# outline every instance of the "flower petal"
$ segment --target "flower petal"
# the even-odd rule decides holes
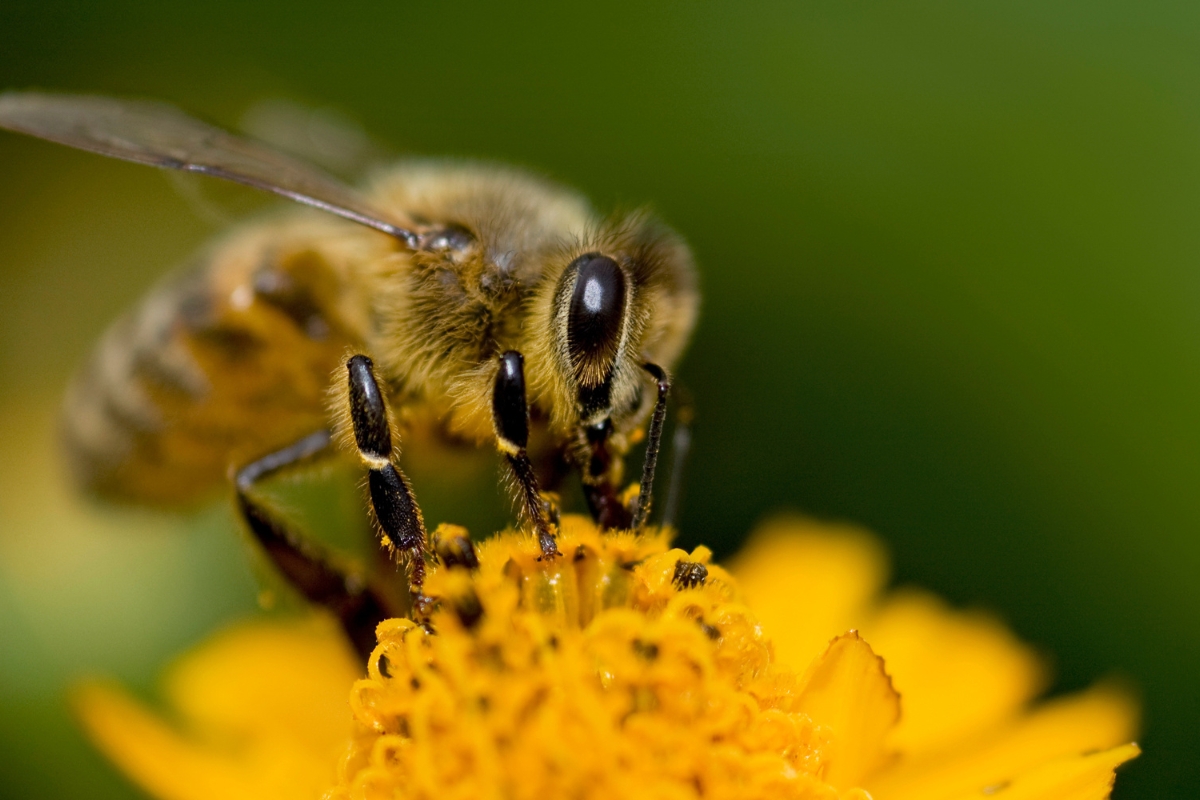
[[[886,578],[887,564],[883,550],[875,538],[858,528],[826,524],[795,517],[782,517],[760,526],[729,568],[739,582],[745,598],[774,644],[777,661],[801,671],[822,651],[831,638],[864,623],[870,603]]]
[[[984,787],[1005,785],[1024,773],[1057,759],[1109,748],[1131,740],[1135,732],[1137,716],[1136,705],[1127,695],[1110,687],[1099,687],[1080,694],[1046,704],[1032,714],[1003,728],[999,732],[976,738],[970,744],[908,758],[871,780],[868,786],[874,796],[883,800],[948,800],[979,791]]]
[[[847,789],[858,785],[886,761],[885,740],[900,716],[900,698],[893,688],[881,658],[852,630],[833,640],[824,654],[814,661],[801,681],[797,709],[828,730],[831,742],[826,761],[828,766],[823,778],[838,789]]]
[[[903,699],[903,716],[891,742],[907,756],[939,747],[997,725],[1015,716],[1044,686],[1044,667],[1031,648],[1024,645],[1003,625],[985,614],[953,611],[934,595],[910,590],[894,595],[862,630],[876,651],[885,654],[887,669]]]
[[[119,687],[102,683],[87,683],[77,688],[74,697],[76,710],[89,736],[100,749],[149,794],[164,800],[210,800],[218,797],[230,800],[253,799],[255,787],[248,785],[245,777],[230,760],[190,744]]]
[[[987,788],[983,792],[1000,800],[1105,800],[1110,797],[1117,767],[1140,754],[1137,744],[1128,744],[1092,754],[1057,759],[1021,775],[1008,784]],[[980,797],[979,791],[961,796],[963,800]]]
[[[346,691],[364,673],[332,619],[316,615],[296,620],[244,623],[224,630],[172,667],[163,685],[166,698],[194,728],[204,733],[279,736],[297,739],[305,747],[324,751],[343,743],[352,723]]]
[[[175,665],[165,686],[168,700],[180,713],[181,725],[175,728],[118,688],[96,683],[81,685],[75,696],[77,712],[94,742],[147,792],[164,800],[209,800],[213,798],[275,800],[308,800],[319,796],[334,778],[334,767],[352,726],[347,691],[361,672],[330,619],[312,618],[299,621],[245,624],[225,631]]]

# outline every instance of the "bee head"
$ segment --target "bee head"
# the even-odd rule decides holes
[[[562,306],[565,311],[565,348],[569,357],[571,375],[576,385],[581,417],[586,421],[598,414],[608,414],[614,368],[630,329],[628,313],[632,286],[623,269],[612,257],[593,251],[575,257],[561,278]]]
[[[618,220],[587,237],[563,257],[565,265],[557,279],[549,322],[561,383],[570,395],[570,419],[560,420],[567,425],[595,426],[611,420],[618,430],[638,423],[650,407],[642,402],[643,364],[650,361],[671,369],[681,353],[694,323],[697,297],[689,248],[671,231],[642,213]]]

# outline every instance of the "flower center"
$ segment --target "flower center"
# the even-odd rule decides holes
[[[342,766],[337,797],[463,798],[644,797],[756,798],[829,797],[836,793],[820,779],[828,735],[795,707],[798,676],[773,663],[770,647],[727,572],[710,563],[710,551],[670,549],[665,534],[602,534],[582,519],[565,517],[559,539],[561,558],[544,562],[532,537],[511,532],[479,544],[477,564],[451,563],[432,569],[426,586],[439,603],[430,620],[431,632],[404,618],[382,623],[367,677],[356,684],[350,698],[359,729]]]

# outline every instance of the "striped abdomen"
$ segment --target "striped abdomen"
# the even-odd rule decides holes
[[[295,235],[295,230],[260,227],[246,230],[215,249],[202,263],[160,285],[107,332],[67,393],[63,432],[72,469],[84,485],[107,496],[144,502],[179,503],[193,500],[224,481],[229,470],[325,426],[325,399],[331,374],[358,338],[347,327],[345,309],[345,252],[317,247],[318,238]]]

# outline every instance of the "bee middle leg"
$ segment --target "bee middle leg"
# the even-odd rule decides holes
[[[312,542],[270,512],[253,494],[254,487],[264,479],[313,460],[330,451],[331,436],[324,430],[310,435],[287,447],[267,455],[241,468],[236,474],[234,483],[238,508],[253,537],[283,576],[309,601],[329,609],[338,619],[356,651],[365,660],[375,646],[375,628],[383,620],[396,615],[396,611],[383,593],[377,591],[364,579],[340,569]]]

